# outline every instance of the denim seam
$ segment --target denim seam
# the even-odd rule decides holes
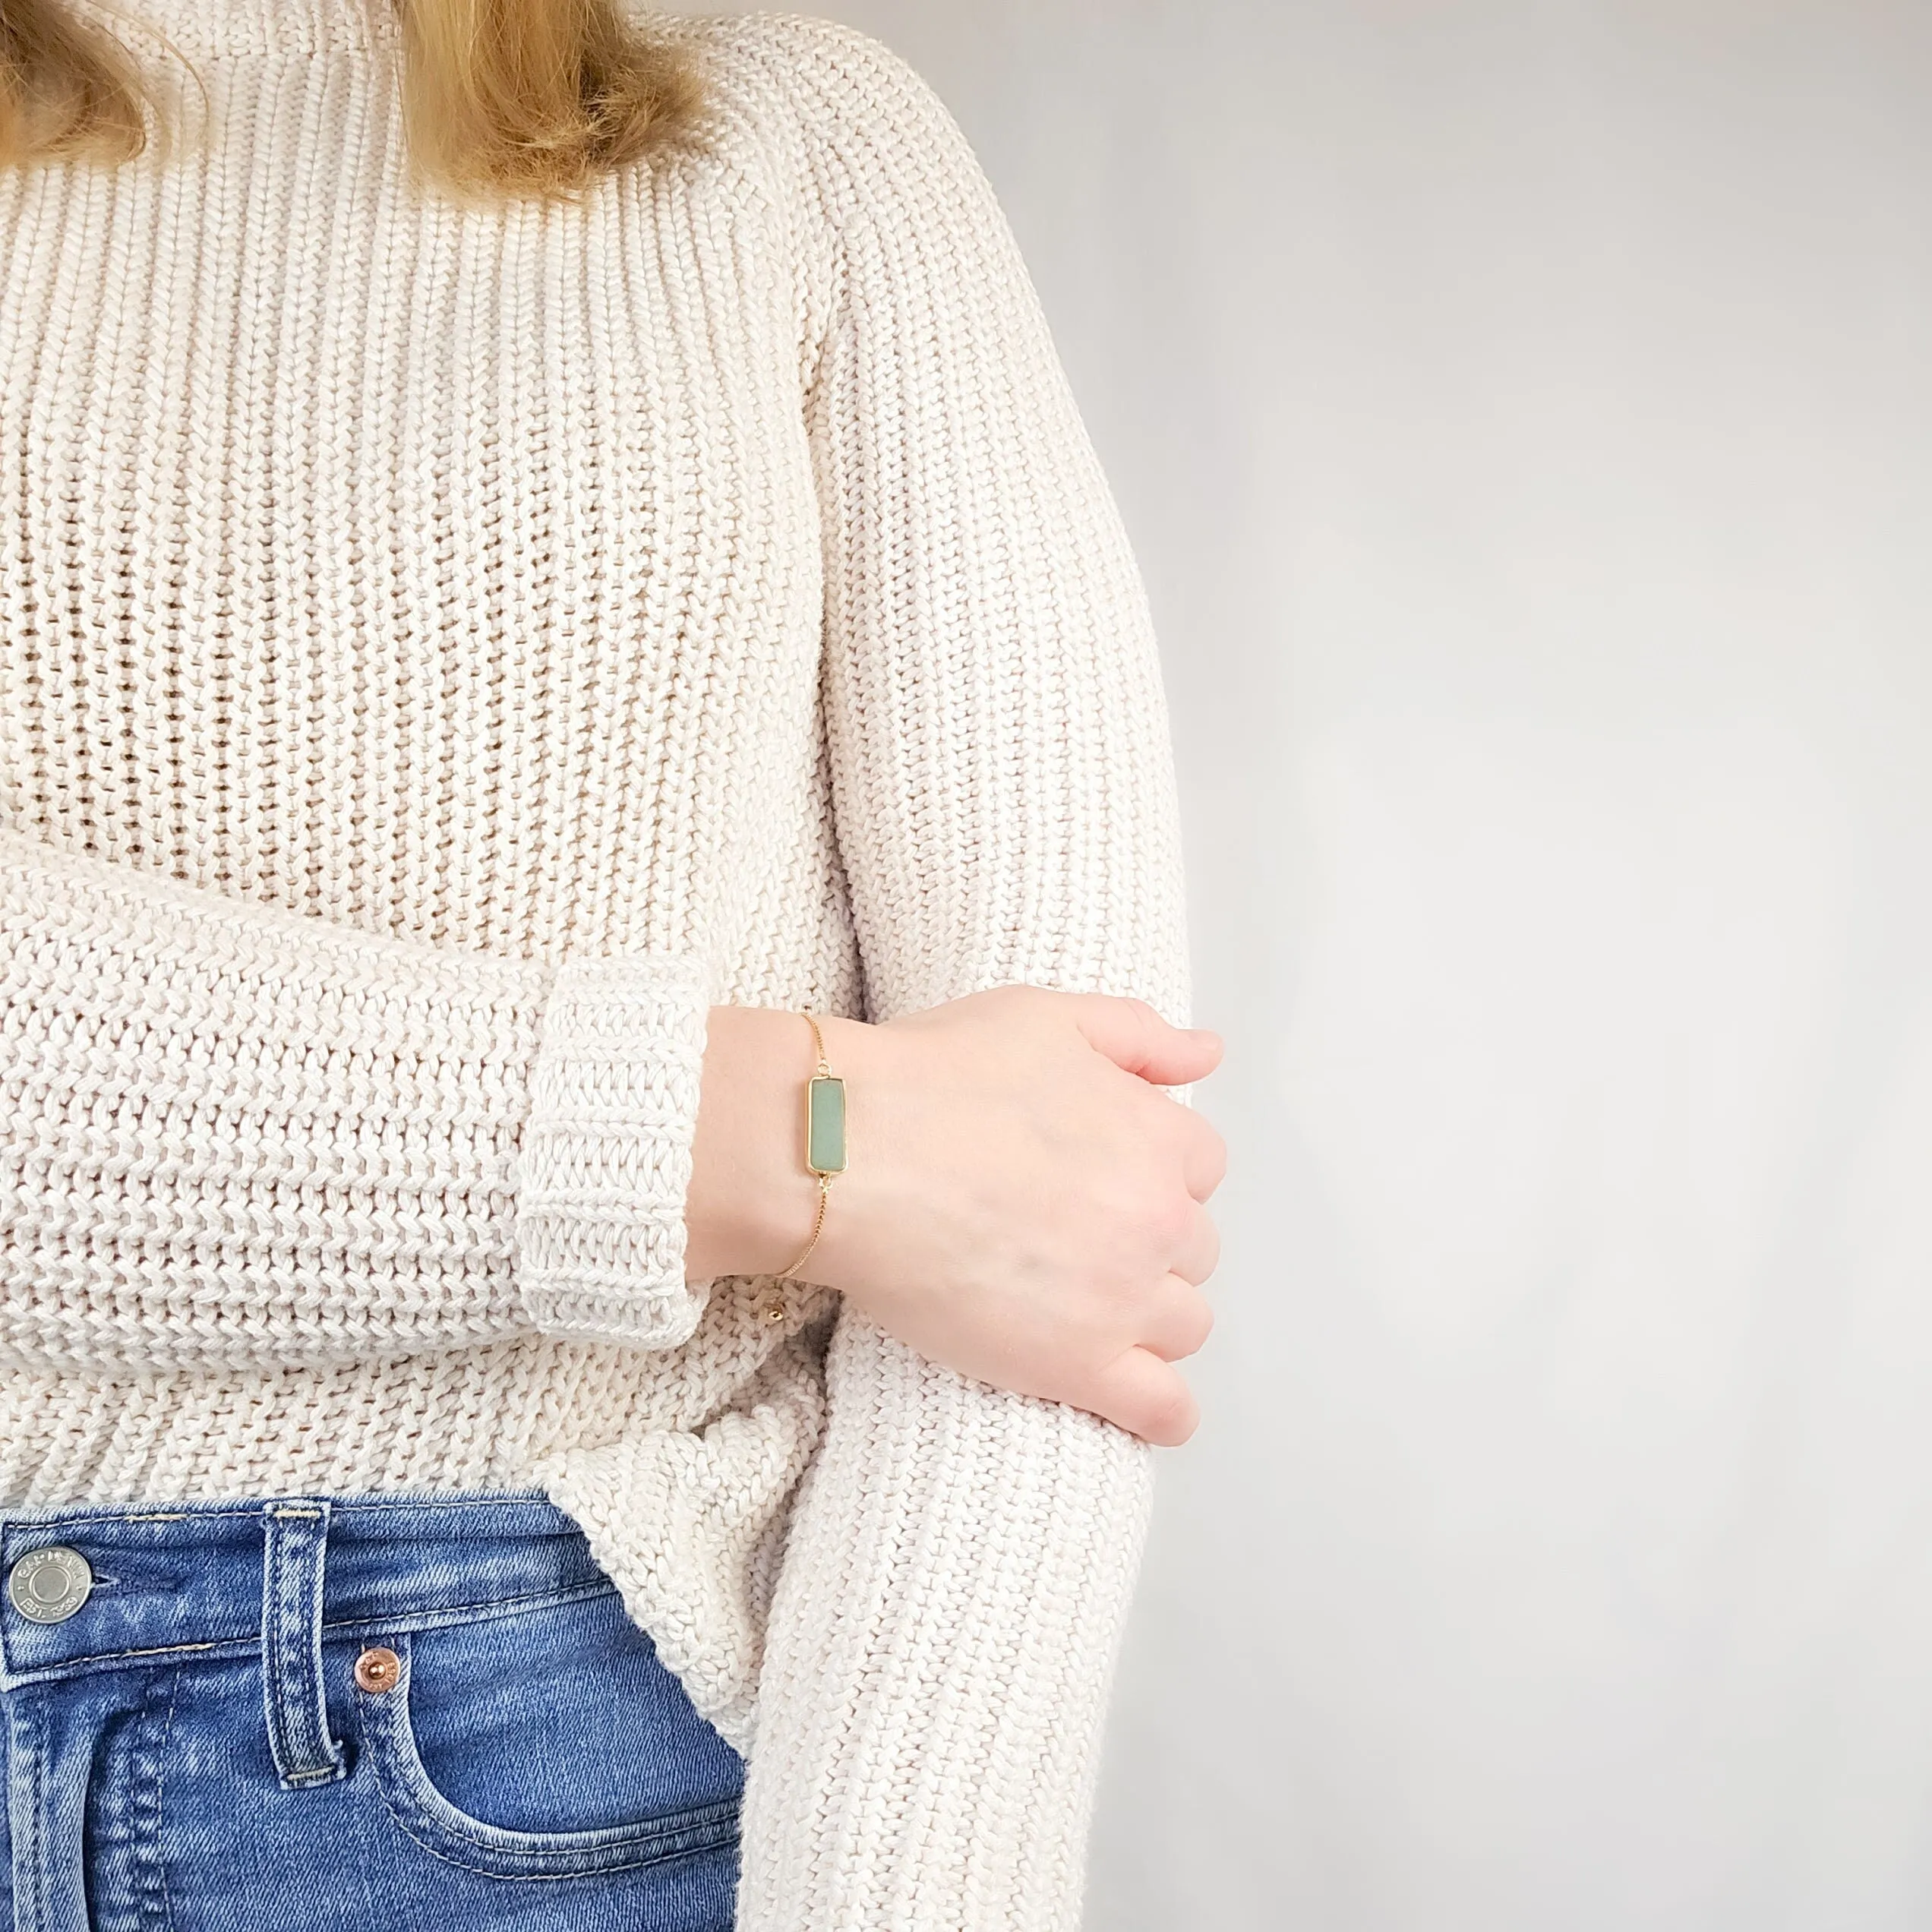
[[[434,1630],[460,1621],[488,1621],[529,1608],[565,1604],[617,1593],[617,1586],[606,1579],[560,1589],[453,1605],[436,1606],[324,1623],[321,1631],[325,1639],[410,1629]],[[260,1631],[224,1638],[80,1656],[24,1670],[0,1672],[0,1690],[33,1683],[49,1682],[123,1663],[193,1654],[204,1656],[212,1661],[228,1661],[250,1656],[260,1650]]]
[[[488,1621],[532,1608],[576,1602],[617,1593],[617,1585],[605,1578],[557,1589],[458,1605],[435,1606],[324,1623],[324,1637],[341,1637],[393,1631],[431,1630],[464,1621]]]
[[[449,1848],[453,1842],[482,1859],[491,1851],[491,1833],[535,1840],[579,1834],[526,1833],[473,1820],[437,1790],[418,1755],[409,1706],[411,1661],[406,1646],[401,1681],[387,1692],[357,1692],[365,1753],[372,1761],[377,1787],[395,1824],[412,1842],[444,1863],[499,1881],[555,1883],[636,1870],[716,1851],[736,1840],[742,1802],[741,1797],[618,1829],[605,1845],[527,1846],[531,1859],[551,1858],[570,1869],[504,1870],[501,1865],[526,1848],[504,1845],[496,1864],[472,1863]],[[424,1799],[425,1792],[450,1814],[445,1823]]]
[[[385,1805],[398,1829],[425,1853],[450,1865],[498,1882],[560,1883],[607,1877],[723,1850],[732,1840],[724,1837],[680,1844],[618,1863],[587,1863],[577,1870],[516,1872],[504,1870],[494,1866],[470,1863],[417,1830],[392,1796],[388,1780],[378,1772],[378,1782]],[[732,1801],[715,1807],[718,1824],[731,1819],[735,1826],[742,1801]],[[706,1826],[690,1828],[688,1836],[694,1836]]]
[[[259,1649],[259,1633],[239,1637],[89,1655],[21,1670],[9,1670],[0,1675],[0,1691],[7,1691],[32,1684],[58,1681],[96,1668],[144,1659],[200,1654],[229,1657],[248,1654]]]
[[[0,1532],[9,1527],[48,1528],[57,1526],[84,1526],[98,1523],[128,1524],[225,1520],[232,1518],[258,1519],[264,1504],[245,1503],[199,1505],[178,1511],[97,1510],[76,1515],[59,1508],[39,1511],[0,1509]],[[354,1516],[375,1512],[534,1508],[548,1511],[568,1521],[567,1514],[541,1492],[516,1492],[496,1495],[401,1498],[374,1496],[342,1501],[332,1499],[332,1514]],[[300,1504],[310,1499],[292,1497],[267,1499],[267,1502]]]
[[[178,1684],[179,1672],[172,1672],[164,1681],[153,1678],[144,1686],[128,1741],[124,1788],[120,1795],[130,1883],[126,1924],[137,1932],[172,1932],[173,1921],[166,1894],[165,1860],[162,1846],[163,1792],[166,1776],[166,1757]]]
[[[180,1674],[178,1671],[170,1681],[168,1712],[163,1725],[156,1786],[156,1839],[166,1821],[165,1801],[168,1766],[167,1751],[172,1737],[180,1687]],[[169,1880],[168,1861],[158,1855],[154,1861],[163,1918],[163,1932],[175,1932],[176,1924]]]
[[[15,1851],[9,1883],[14,1893],[14,1908],[21,1932],[43,1932],[46,1921],[45,1899],[44,1814],[46,1804],[45,1743],[41,1713],[30,1703],[19,1713],[14,1741],[24,1735],[27,1763],[29,1801],[23,1829],[15,1832],[10,1817],[10,1841],[24,1840],[24,1846]]]

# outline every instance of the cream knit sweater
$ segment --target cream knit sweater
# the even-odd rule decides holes
[[[682,1214],[708,1005],[727,1002],[887,1017],[1009,980],[1140,995],[1181,1022],[1189,996],[1176,807],[1158,662],[1135,567],[1008,229],[955,124],[903,63],[856,33],[793,17],[656,23],[697,49],[712,87],[707,122],[674,153],[603,182],[582,207],[459,209],[407,188],[384,0],[126,0],[198,73],[206,96],[156,34],[123,26],[186,137],[122,169],[0,172],[0,1503],[541,1485],[573,1515],[699,1708],[750,1757],[740,1924],[756,1932],[1072,1927],[1098,1728],[1148,1496],[1147,1452],[1085,1415],[970,1384],[796,1284],[784,1327],[760,1323],[761,1280],[685,1279]]]

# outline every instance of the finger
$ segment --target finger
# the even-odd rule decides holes
[[[1170,1271],[1182,1280],[1197,1287],[1208,1279],[1218,1264],[1221,1241],[1216,1223],[1204,1208],[1196,1205],[1185,1238],[1166,1264]]]
[[[1224,1138],[1197,1110],[1166,1094],[1162,1097],[1175,1111],[1170,1122],[1177,1138],[1184,1182],[1188,1192],[1198,1202],[1208,1200],[1226,1177],[1228,1151]]]
[[[1168,1274],[1158,1306],[1144,1324],[1140,1345],[1169,1363],[1190,1357],[1204,1346],[1214,1327],[1214,1313],[1205,1297],[1177,1272]]]
[[[1198,1406],[1179,1372],[1148,1349],[1130,1347],[1110,1365],[1090,1406],[1106,1419],[1157,1446],[1177,1447],[1191,1436],[1198,1421]]]
[[[1184,1029],[1171,1025],[1145,1000],[1097,994],[1075,995],[1075,1022],[1091,1043],[1123,1069],[1158,1085],[1185,1085],[1204,1077],[1220,1061],[1223,1050],[1220,1037],[1208,1029]]]

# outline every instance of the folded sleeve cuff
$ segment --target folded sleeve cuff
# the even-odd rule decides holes
[[[515,1264],[528,1317],[542,1332],[668,1349],[687,1340],[702,1312],[709,1284],[685,1280],[686,1212],[709,1002],[706,974],[696,957],[672,952],[649,951],[565,962],[558,970],[546,1005],[518,1166]]]

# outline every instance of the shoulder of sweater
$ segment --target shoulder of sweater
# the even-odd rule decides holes
[[[652,27],[690,52],[707,81],[714,137],[727,150],[756,160],[753,169],[784,198],[795,197],[835,231],[862,220],[895,226],[912,209],[937,195],[961,216],[994,210],[991,188],[962,131],[935,90],[905,58],[870,34],[839,23],[803,14],[769,11],[734,16],[649,16]]]

